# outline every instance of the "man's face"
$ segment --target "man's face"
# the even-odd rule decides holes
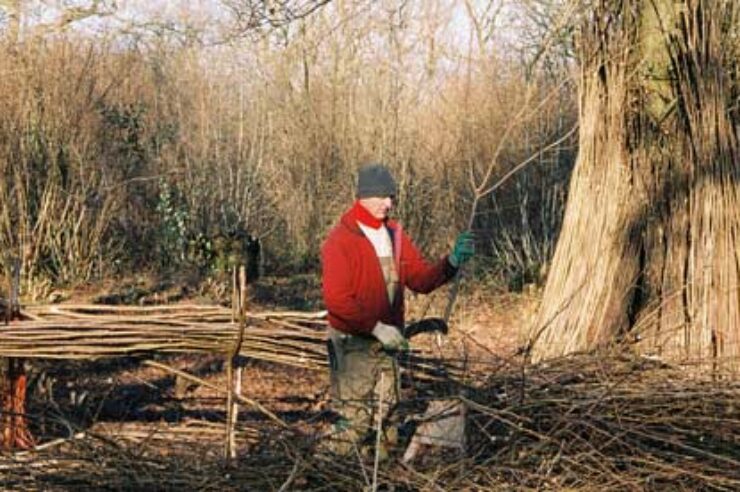
[[[367,198],[363,198],[359,200],[360,204],[367,210],[368,210],[373,217],[379,220],[384,220],[388,217],[393,205],[393,201],[392,197],[369,197]]]

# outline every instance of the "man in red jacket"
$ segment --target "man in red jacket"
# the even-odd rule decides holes
[[[329,316],[329,352],[333,405],[342,418],[336,425],[337,434],[332,446],[335,451],[344,454],[361,445],[380,417],[386,422],[385,416],[398,401],[399,381],[396,360],[392,353],[409,348],[404,333],[404,290],[406,286],[417,293],[429,293],[452,278],[460,266],[471,258],[474,252],[473,234],[465,231],[458,236],[452,253],[431,264],[426,261],[399,225],[388,217],[397,193],[397,186],[389,170],[381,164],[368,164],[359,169],[356,201],[329,234],[321,250],[324,300]],[[390,426],[383,432],[381,454],[386,453],[387,445],[393,445],[397,437],[395,427]]]

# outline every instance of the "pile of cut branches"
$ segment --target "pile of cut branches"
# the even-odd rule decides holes
[[[649,358],[601,354],[566,357],[520,370],[492,376],[484,387],[466,399],[470,412],[468,421],[470,461],[486,473],[463,479],[460,485],[490,484],[489,479],[537,490],[549,488],[602,488],[606,490],[737,490],[740,486],[740,382],[729,375],[707,372],[697,367],[671,366]]]
[[[432,447],[412,464],[402,464],[396,459],[381,463],[375,476],[372,458],[339,457],[317,451],[317,437],[291,429],[260,429],[258,443],[232,463],[222,462],[215,453],[193,445],[181,448],[189,450],[173,453],[110,435],[76,439],[56,448],[30,454],[0,457],[0,468],[10,488],[38,487],[46,489],[77,487],[114,489],[285,490],[361,490],[393,484],[396,490],[631,490],[738,490],[740,486],[740,381],[644,358],[599,354],[568,357],[532,366],[513,364],[498,370],[476,387],[463,387],[459,397],[467,409],[467,445],[464,453]]]

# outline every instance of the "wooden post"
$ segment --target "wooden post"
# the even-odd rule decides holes
[[[227,459],[236,459],[236,446],[235,433],[238,416],[238,398],[242,393],[242,378],[243,368],[237,363],[246,325],[247,283],[246,269],[243,265],[238,270],[234,268],[233,279],[234,291],[232,297],[232,319],[238,322],[239,326],[237,338],[227,361],[227,383],[228,389],[226,407],[226,441],[224,454]]]

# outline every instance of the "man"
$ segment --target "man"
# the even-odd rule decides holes
[[[434,263],[426,262],[397,222],[388,219],[398,189],[389,169],[380,164],[367,164],[358,171],[357,200],[329,234],[322,248],[323,294],[330,324],[328,341],[333,405],[342,418],[335,426],[337,431],[333,445],[334,451],[344,454],[360,447],[381,418],[387,423],[385,416],[398,401],[399,381],[395,352],[409,348],[404,333],[404,287],[420,293],[429,293],[452,278],[459,267],[471,258],[474,252],[473,234],[465,231],[459,235],[451,254]],[[395,426],[388,426],[381,437],[381,454],[385,454],[388,446],[394,444],[397,437]]]

